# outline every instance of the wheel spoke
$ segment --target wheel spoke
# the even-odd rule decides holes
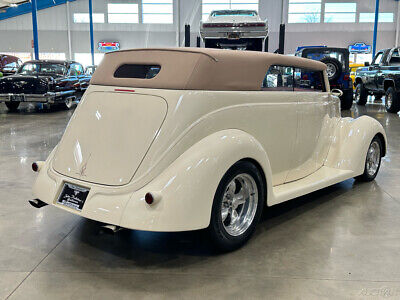
[[[233,200],[232,205],[234,209],[237,209],[238,206],[245,203],[246,201],[246,197],[245,192],[243,186],[240,191],[236,194],[234,196]]]
[[[222,218],[222,222],[224,222],[229,214],[229,207],[223,207],[221,213]]]
[[[231,196],[231,200],[233,198],[235,190],[236,190],[236,185],[235,180],[232,180],[229,184],[227,188],[226,193],[227,195]]]
[[[231,213],[231,216],[230,225],[235,225],[237,223],[239,215],[238,217],[238,215],[237,211],[233,209]]]

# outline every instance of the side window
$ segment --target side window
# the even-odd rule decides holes
[[[70,71],[69,75],[72,76],[78,76],[78,73],[75,67],[77,65],[72,65],[70,69]]]
[[[83,75],[84,73],[83,67],[79,64],[73,64],[71,67],[70,75],[72,76],[76,76]]]
[[[17,66],[18,68],[17,62],[13,62],[6,64],[3,68],[3,70],[8,71],[12,71],[17,69]]]
[[[383,52],[379,52],[376,56],[372,63],[372,65],[377,65],[381,64],[383,56]]]
[[[324,82],[323,72],[321,71],[309,70],[300,68],[296,68],[295,70],[294,77],[294,89],[295,91],[322,92],[326,91],[326,90]]]
[[[396,66],[400,66],[400,54],[398,49],[397,49],[395,50],[394,50],[390,59],[389,64],[389,65]]]
[[[77,73],[77,75],[83,75],[84,71],[82,66],[79,64],[75,64],[74,67]]]
[[[261,89],[267,91],[293,91],[293,68],[291,67],[284,66],[272,65],[268,70],[263,81]]]

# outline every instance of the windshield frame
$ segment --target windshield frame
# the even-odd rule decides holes
[[[243,10],[237,9],[239,10],[216,10],[211,12],[211,16],[214,17],[220,17],[239,16],[244,16],[253,17],[258,16],[258,15],[257,11],[253,10]]]

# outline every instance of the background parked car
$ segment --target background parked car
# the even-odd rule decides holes
[[[400,111],[400,48],[390,48],[379,51],[374,58],[370,66],[367,62],[365,67],[357,69],[354,83],[356,87],[355,98],[357,105],[365,105],[367,101],[368,95],[374,95],[376,99],[380,99],[385,94],[385,105],[387,112],[396,113]]]
[[[97,67],[97,65],[92,65],[86,67],[84,75],[81,79],[79,85],[80,83],[80,88],[81,92],[85,92],[88,87],[93,74],[95,71]]]
[[[76,62],[72,61],[38,60],[32,60],[24,63],[19,69],[15,75],[8,76],[0,79],[0,102],[4,102],[9,110],[16,110],[21,102],[27,102],[42,103],[48,107],[54,104],[64,104],[66,108],[70,108],[75,100],[79,100],[83,93],[80,87],[80,81],[85,80],[84,69],[82,65]]]
[[[87,66],[85,70],[85,75],[92,76],[95,71],[97,67],[97,65],[89,65],[91,66]]]
[[[349,68],[350,66],[350,76],[352,80],[353,83],[355,83],[356,70],[361,67],[364,67],[365,65],[364,63],[360,64],[362,63],[350,63]],[[353,84],[353,91],[355,91],[355,87]]]
[[[205,44],[205,48],[219,48],[239,50],[249,50],[262,51],[263,47],[264,41],[268,34],[268,22],[261,19],[256,10],[216,10],[211,12],[207,20],[200,23],[200,34]]]
[[[0,74],[1,72],[3,76],[6,76],[14,74],[22,64],[22,61],[17,57],[10,55],[4,55],[0,54]]]
[[[294,55],[306,58],[321,61],[327,65],[327,72],[330,85],[332,89],[340,89],[344,94],[340,97],[342,110],[348,110],[352,107],[353,101],[353,96],[352,79],[350,78],[349,59],[349,53],[348,49],[344,48],[320,47],[303,47]]]

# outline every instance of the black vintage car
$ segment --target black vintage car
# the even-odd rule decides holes
[[[358,68],[356,72],[354,84],[356,88],[355,95],[355,100],[358,105],[365,105],[367,101],[368,95],[374,95],[376,100],[381,99],[384,94],[385,96],[385,105],[387,112],[396,113],[400,111],[400,48],[391,48],[379,51],[374,58],[370,66],[367,62],[365,67]]]
[[[21,102],[29,102],[42,103],[47,107],[57,104],[63,104],[68,110],[75,101],[79,100],[87,87],[85,83],[90,81],[90,76],[85,75],[83,66],[77,62],[71,61],[39,60],[32,60],[24,63],[18,70],[15,75],[8,76],[0,79],[0,102],[4,102],[9,110],[16,110]]]

